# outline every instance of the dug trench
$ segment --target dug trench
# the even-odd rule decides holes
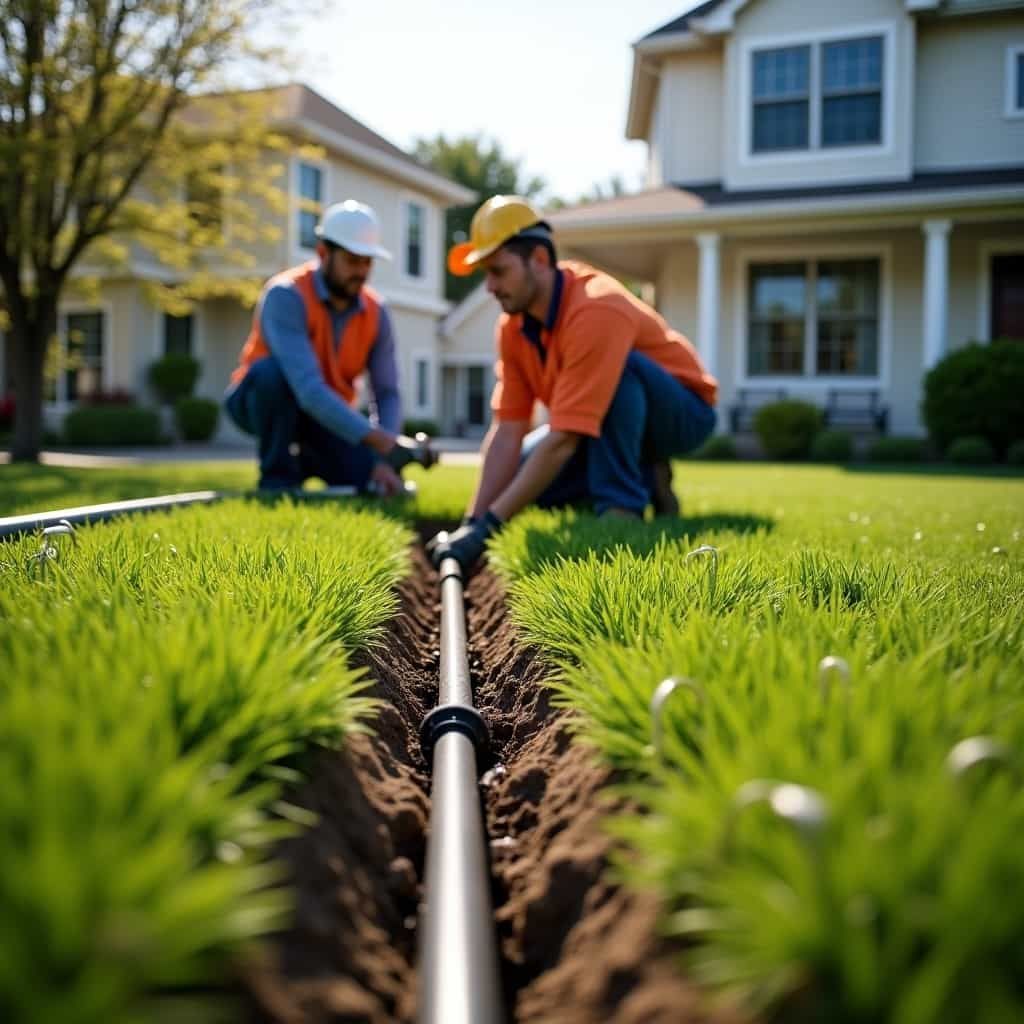
[[[465,588],[469,654],[475,702],[491,729],[493,760],[481,786],[492,868],[494,908],[508,1021],[535,1024],[667,1024],[728,1019],[709,1010],[678,970],[678,953],[658,937],[655,898],[622,888],[608,870],[612,841],[601,826],[613,807],[606,794],[611,775],[583,745],[573,741],[565,714],[551,704],[542,658],[517,640],[499,579],[484,569]],[[416,1013],[416,932],[429,813],[429,777],[419,749],[418,730],[424,714],[436,703],[439,661],[440,602],[436,575],[419,547],[411,574],[399,590],[400,607],[381,646],[361,658],[382,704],[371,733],[353,736],[341,753],[323,753],[292,801],[315,812],[319,823],[279,849],[296,901],[292,924],[244,974],[245,1020],[290,1024],[321,1022],[412,1022]]]

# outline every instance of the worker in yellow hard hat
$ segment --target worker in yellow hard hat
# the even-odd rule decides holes
[[[614,278],[581,262],[558,261],[550,226],[524,197],[495,195],[474,214],[468,241],[451,248],[447,266],[457,276],[479,271],[502,309],[496,331],[496,382],[491,402],[494,420],[484,442],[481,474],[463,526],[452,534],[440,534],[429,543],[435,563],[450,555],[467,568],[481,556],[487,538],[528,504],[550,507],[590,501],[598,514],[641,517],[649,504],[657,515],[678,514],[679,506],[672,490],[669,459],[696,449],[714,431],[717,382],[706,370],[692,344]],[[549,422],[531,432],[530,424],[537,401],[547,407]]]

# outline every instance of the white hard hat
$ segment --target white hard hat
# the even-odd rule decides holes
[[[380,226],[374,210],[368,205],[350,199],[329,206],[324,212],[316,230],[316,236],[357,255],[391,260],[391,253],[380,245]]]

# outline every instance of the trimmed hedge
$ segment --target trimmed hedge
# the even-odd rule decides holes
[[[946,356],[925,376],[922,414],[930,435],[943,452],[958,438],[981,437],[987,439],[997,453],[1004,453],[1012,442],[1024,436],[1024,404],[1020,397],[1024,392],[1024,346],[1020,342],[1002,340],[986,344],[973,343]]]
[[[853,439],[849,432],[838,430],[825,430],[818,433],[814,438],[811,449],[811,458],[815,461],[829,463],[841,463],[850,461],[853,456]]]
[[[197,360],[186,354],[176,353],[167,355],[151,364],[149,370],[149,383],[162,402],[166,404],[174,404],[178,399],[191,396],[200,372],[200,365]]]
[[[219,417],[220,408],[217,402],[207,399],[195,397],[186,397],[178,400],[175,405],[175,413],[177,425],[183,439],[187,441],[209,441],[215,433]]]
[[[112,404],[80,407],[69,413],[62,422],[65,443],[78,446],[147,446],[165,443],[161,431],[159,414],[154,410],[133,405]]]
[[[900,463],[920,462],[926,458],[926,444],[922,439],[911,437],[892,436],[878,438],[871,442],[867,452],[869,460],[877,462]]]
[[[700,460],[714,461],[725,460],[734,460],[738,457],[735,442],[731,436],[718,434],[714,434],[702,445],[691,453],[689,457]]]
[[[971,436],[956,439],[947,449],[947,456],[952,463],[959,465],[989,465],[995,461],[995,452],[992,445],[985,437],[977,436]]]
[[[766,454],[771,458],[782,459],[796,459],[805,458],[809,455],[814,438],[822,427],[822,412],[817,406],[803,401],[787,399],[762,406],[755,415],[753,424]]]

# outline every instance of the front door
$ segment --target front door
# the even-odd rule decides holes
[[[990,339],[1007,338],[1024,341],[1024,253],[995,254],[992,258],[992,281]]]

